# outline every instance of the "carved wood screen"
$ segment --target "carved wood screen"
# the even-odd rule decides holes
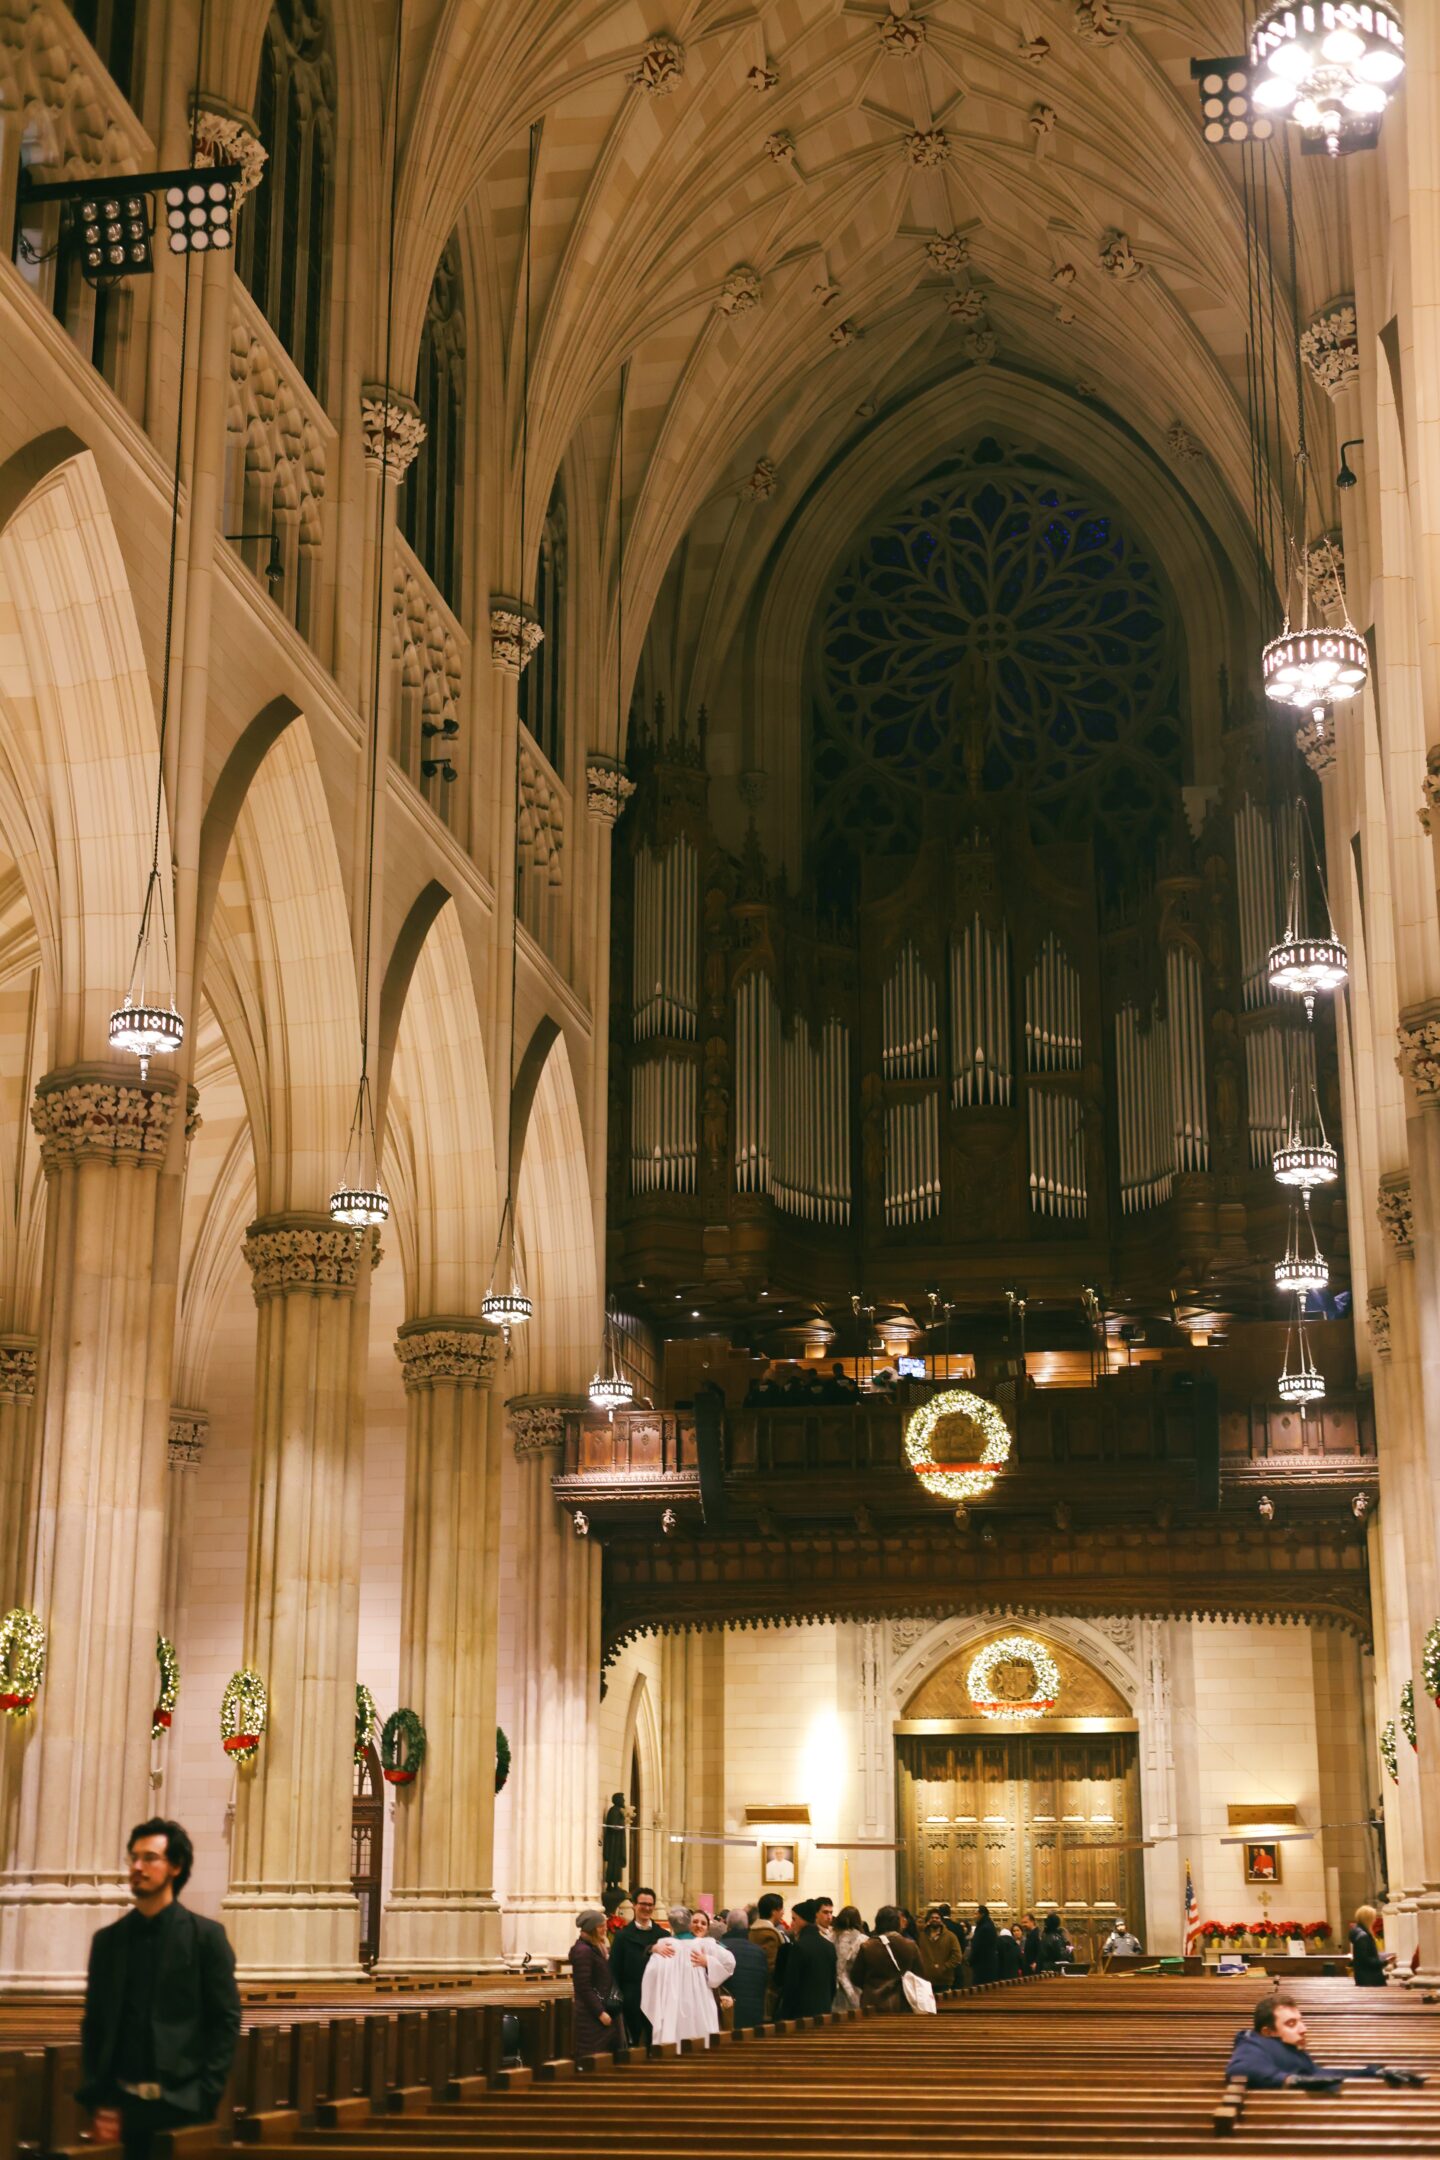
[[[979,1903],[986,1903],[998,1925],[1007,1925],[1025,1911],[1058,1909],[1079,1958],[1095,1958],[1119,1913],[1144,1940],[1143,1880],[1140,1851],[1114,1848],[1141,1837],[1137,1745],[1134,1734],[1041,1734],[1030,1735],[899,1737],[897,1743],[900,1898],[917,1914],[930,1901],[947,1901],[968,1920]]]
[[[379,1756],[373,1745],[369,1745],[363,1760],[354,1763],[352,1815],[352,1885],[360,1906],[360,1954],[363,1965],[373,1964],[378,1955],[381,1923],[384,1822],[384,1793]]]

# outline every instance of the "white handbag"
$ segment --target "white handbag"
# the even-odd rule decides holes
[[[881,1938],[901,1979],[902,1988],[909,2009],[916,2014],[938,2014],[933,1986],[929,1980],[919,1973],[901,1969],[890,1940],[887,1936]]]

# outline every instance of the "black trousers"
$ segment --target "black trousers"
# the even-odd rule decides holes
[[[622,1993],[622,2014],[628,2044],[649,2046],[652,2042],[652,2027],[641,2011],[640,2004],[641,2000],[640,1991]]]
[[[151,2160],[156,2136],[162,2132],[191,2126],[199,2121],[200,2117],[175,2108],[165,2101],[146,2101],[131,2095],[122,2095],[120,2101],[122,2128],[122,2142],[126,2160]]]

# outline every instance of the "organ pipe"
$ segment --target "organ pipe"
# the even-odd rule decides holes
[[[1053,933],[1048,934],[1025,980],[1025,1025],[1027,1070],[1038,1072],[1078,1070],[1083,1063],[1080,976]]]
[[[952,1097],[955,1107],[1009,1104],[1013,1097],[1013,1073],[1008,932],[991,930],[977,914],[950,949],[951,983]]]
[[[1307,1104],[1315,1082],[1314,1041],[1308,1032],[1292,1032],[1273,1025],[1257,1027],[1245,1037],[1250,1153],[1253,1168],[1269,1170],[1273,1153],[1287,1143],[1289,1125],[1291,1059],[1296,1073],[1296,1103]]]
[[[1031,1207],[1041,1217],[1076,1220],[1084,1217],[1088,1201],[1083,1116],[1080,1100],[1067,1093],[1032,1086],[1027,1093]]]
[[[1172,1165],[1177,1172],[1202,1171],[1209,1168],[1209,1144],[1205,1065],[1202,975],[1197,957],[1187,947],[1173,946],[1166,954],[1168,1016],[1170,1113],[1173,1142]]]
[[[933,1077],[937,1069],[939,1042],[937,991],[913,944],[907,943],[898,955],[882,990],[882,1060],[885,1077],[910,1078]]]
[[[698,854],[692,842],[681,834],[658,854],[643,848],[634,859],[633,993],[632,998],[634,1038],[639,1041],[661,1036],[682,1040],[695,1039],[698,1002]]]
[[[1254,1010],[1272,1001],[1266,965],[1269,948],[1284,936],[1285,904],[1298,837],[1294,804],[1284,803],[1272,813],[1247,798],[1234,815],[1237,892],[1244,1006]]]
[[[816,1031],[800,1020],[788,1037],[782,1031],[774,985],[762,971],[743,976],[735,990],[735,1171],[737,1191],[768,1194],[782,1210],[808,1221],[828,1224],[849,1222],[851,1201],[851,1133],[849,1028],[831,1017]]]
[[[695,1190],[697,1148],[695,1067],[690,1058],[662,1053],[631,1069],[631,1186],[634,1194],[687,1193]]]
[[[886,1122],[885,1220],[889,1226],[902,1226],[933,1218],[940,1211],[940,1148],[939,1091],[931,1089],[917,1099],[889,1105]]]

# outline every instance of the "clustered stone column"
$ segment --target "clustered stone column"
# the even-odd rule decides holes
[[[167,1447],[168,1476],[159,1632],[174,1639],[182,1608],[182,1572],[191,1541],[191,1516],[195,1476],[202,1462],[209,1421],[206,1411],[172,1406]]]
[[[372,1234],[336,1226],[327,1218],[290,1213],[254,1223],[243,1242],[258,1310],[253,1468],[242,1663],[257,1669],[269,1693],[269,1724],[254,1767],[238,1770],[230,1888],[222,1909],[242,1973],[258,1978],[354,1979],[359,1971],[359,1910],[350,1879],[354,1692],[357,1664],[363,1429],[358,1407],[366,1343]]]
[[[174,1079],[157,1076],[144,1084],[107,1066],[82,1066],[46,1076],[31,1107],[47,1184],[44,1278],[45,1349],[35,1405],[34,1560],[27,1591],[50,1636],[42,1715],[5,1726],[7,1829],[12,1829],[13,1864],[0,1886],[0,1989],[65,1992],[83,1985],[91,1934],[127,1906],[123,1840],[146,1800],[163,1521],[164,1463],[145,1461],[146,1384],[157,1178],[177,1105]]]
[[[407,1398],[407,1457],[399,1696],[425,1726],[429,1746],[419,1778],[397,1792],[393,1879],[383,1923],[384,1967],[402,1971],[459,1973],[499,1959],[499,1909],[492,1891],[500,1458],[491,1387],[497,1339],[493,1330],[475,1318],[414,1319],[400,1329],[396,1343]]]
[[[17,1335],[0,1336],[0,1612],[28,1601],[31,1559],[30,1540],[35,1462],[33,1411],[36,1387],[37,1348],[34,1338]]]
[[[550,1485],[563,1446],[565,1408],[581,1406],[553,1400],[513,1401],[507,1408],[519,1478],[517,1543],[520,1577],[516,1592],[517,1632],[515,1647],[518,1713],[515,1737],[515,1825],[510,1868],[516,1888],[506,1898],[506,1913],[514,1918],[514,1948],[559,1955],[574,1940],[574,1914],[599,1900],[601,1806],[596,1720],[600,1663],[600,1554],[590,1539],[575,1536],[559,1517]]]

